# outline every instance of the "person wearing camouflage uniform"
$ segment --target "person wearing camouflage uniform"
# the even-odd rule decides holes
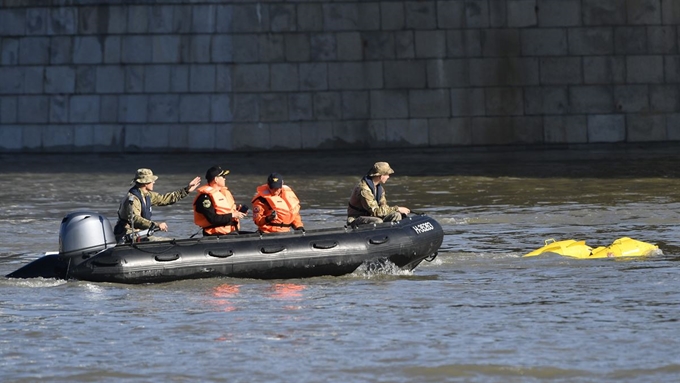
[[[155,228],[167,232],[169,228],[165,222],[160,222],[152,221],[151,217],[152,213],[152,206],[164,206],[173,204],[185,197],[199,186],[201,178],[196,176],[187,186],[172,192],[161,194],[153,191],[154,184],[158,177],[154,175],[151,169],[141,168],[137,170],[135,177],[131,183],[133,186],[122,201],[118,210],[118,220],[114,230],[114,234],[118,242],[123,242],[125,237],[133,232],[133,226],[135,232]],[[164,238],[148,236],[144,240],[164,240]],[[130,224],[130,218],[131,216],[133,225]]]
[[[369,224],[387,222],[395,222],[401,220],[403,215],[411,213],[409,208],[396,206],[390,207],[387,203],[386,197],[383,185],[394,172],[387,162],[377,162],[359,182],[355,187],[350,198],[347,213],[347,225],[354,225]]]

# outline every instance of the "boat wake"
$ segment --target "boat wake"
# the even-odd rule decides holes
[[[401,269],[396,265],[388,260],[384,259],[384,260],[365,262],[358,267],[351,275],[353,277],[359,277],[368,279],[385,276],[413,276],[413,270],[405,270]]]

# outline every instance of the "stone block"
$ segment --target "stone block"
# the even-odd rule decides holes
[[[211,93],[215,91],[216,78],[215,65],[190,65],[190,92],[195,93]]]
[[[443,60],[428,60],[426,64],[427,80],[427,86],[430,88],[449,88],[464,87],[469,85],[469,72],[468,61],[464,59],[447,59]]]
[[[481,30],[481,41],[482,55],[485,57],[515,57],[521,54],[520,34],[518,29],[493,29],[489,30]]]
[[[399,31],[395,33],[395,42],[396,58],[401,59],[410,59],[415,58],[415,45],[413,31]]]
[[[344,63],[328,63],[328,82],[330,89],[345,90],[354,90],[379,89],[383,87],[383,80],[382,63],[378,62]]]
[[[74,130],[73,126],[48,126],[50,125],[44,127],[42,141],[43,145],[42,146],[43,150],[52,152],[69,151],[73,150],[74,140]]]
[[[618,27],[614,28],[614,42],[615,54],[621,55],[630,54],[645,54],[647,51],[646,27],[629,27]]]
[[[584,82],[587,84],[620,84],[625,83],[626,79],[625,57],[605,56],[590,56],[583,58]]]
[[[245,34],[243,35],[235,35],[231,36],[233,46],[232,53],[233,63],[251,63],[259,61],[259,37],[254,34]]]
[[[270,81],[269,66],[265,64],[242,64],[233,66],[233,90],[236,92],[265,92],[270,90]]]
[[[168,126],[160,125],[136,125],[132,126],[126,126],[124,135],[125,139],[124,144],[124,150],[130,151],[159,152],[169,147],[170,132]]]
[[[323,3],[322,8],[324,24],[324,30],[329,31],[350,31],[358,29],[359,19],[359,11],[357,3]]]
[[[341,117],[341,100],[340,93],[336,92],[318,92],[313,95],[313,99],[314,115],[317,120],[339,120]]]
[[[288,98],[285,93],[266,93],[261,95],[260,96],[260,112],[259,121],[267,122],[282,121],[288,121],[288,103],[287,105]]]
[[[118,121],[122,123],[147,123],[147,105],[148,103],[147,96],[143,95],[121,95],[118,100]]]
[[[662,83],[664,79],[663,56],[626,56],[626,64],[627,72],[626,79],[628,83]]]
[[[13,124],[17,122],[17,115],[18,107],[17,109],[18,102],[16,96],[5,96],[0,98],[0,124]],[[2,72],[0,70],[0,75]]]
[[[404,1],[405,22],[406,28],[417,30],[433,30],[437,28],[436,5],[434,1]]]
[[[233,122],[233,115],[231,101],[231,94],[218,94],[210,96],[211,100],[211,122]]]
[[[18,123],[48,123],[49,96],[35,96],[18,96]]]
[[[390,147],[400,147],[427,146],[429,143],[429,136],[428,119],[400,119],[398,120],[388,120],[385,125],[385,140]]]
[[[583,20],[583,24],[590,26],[613,25],[626,25],[626,7],[622,4],[621,0],[583,0],[582,4]]]
[[[297,26],[296,30],[301,31],[319,31],[323,30],[323,11],[320,3],[300,3],[297,7],[297,16],[296,18]]]
[[[427,79],[426,62],[421,60],[400,60],[398,61],[385,61],[383,65],[384,69],[384,87],[387,89],[419,89],[427,87]],[[372,86],[372,89],[377,88]],[[408,75],[403,74],[408,73]]]
[[[117,94],[124,93],[125,87],[125,73],[123,67],[119,66],[108,65],[106,66],[100,66],[96,67],[96,92],[100,93]]]
[[[475,30],[466,29],[462,30],[446,30],[447,54],[450,57],[467,57],[482,56],[482,47],[481,30]]]
[[[47,31],[48,35],[74,35],[77,31],[77,17],[76,19],[77,7],[63,6],[59,7],[50,7],[50,18]]]
[[[485,108],[485,92],[484,88],[454,88],[450,90],[451,108],[451,113],[453,117],[482,116],[486,115]]]
[[[521,88],[513,87],[511,88],[489,88],[485,89],[485,108],[487,116],[499,116],[522,115],[524,114],[524,108],[522,90]]]
[[[210,122],[211,101],[209,95],[203,94],[196,95],[180,95],[179,104],[179,122],[181,123],[190,122],[188,123],[197,122]]]
[[[329,86],[329,72],[328,65],[332,65],[334,64],[318,63],[301,63],[299,66],[299,78],[300,82],[299,89],[307,91],[314,90],[327,90]]]
[[[100,123],[118,123],[118,96],[114,95],[104,95],[100,97]]]
[[[147,66],[137,65],[131,65],[129,66],[125,66],[125,91],[128,93],[142,93],[144,90],[144,71]]]
[[[466,27],[466,22],[465,18],[466,14],[465,9],[466,2],[460,1],[456,1],[438,0],[436,4],[437,27],[444,30],[455,29],[461,29]]]
[[[179,118],[180,103],[179,105],[180,95],[164,94],[153,94],[148,96],[148,122],[153,123],[177,123]]]
[[[232,92],[232,67],[229,65],[216,65],[216,83],[215,88],[216,92]]]
[[[108,7],[106,11],[102,11],[104,12],[99,14],[108,21],[102,23],[106,25],[106,33],[111,34],[124,34],[127,30],[127,6],[117,6],[113,5]]]
[[[370,92],[371,118],[408,118],[408,92],[403,90],[376,90]]]
[[[0,65],[17,65],[19,60],[19,39],[5,37],[0,39]]]
[[[573,86],[569,88],[569,102],[570,108],[569,112],[573,114],[607,114],[616,112],[612,86],[601,85],[603,86]]]
[[[317,122],[314,122],[303,122],[300,124],[301,130],[301,135],[302,149],[330,149],[334,147],[333,143],[335,138],[333,128],[333,123],[321,121]]]
[[[100,109],[100,100],[99,96],[91,95],[73,95],[69,101],[69,122],[76,123],[93,123],[99,121]]]
[[[236,122],[253,122],[258,120],[260,113],[259,97],[257,94],[235,93],[233,96],[233,120]]]
[[[312,97],[310,93],[292,93],[288,95],[289,99],[288,101],[289,109],[289,120],[293,121],[312,120],[314,117]]]
[[[219,4],[216,8],[216,13],[215,20],[216,24],[215,29],[218,34],[230,34],[233,29],[233,6],[230,4]]]
[[[540,87],[528,87],[524,89],[524,113],[527,115],[556,115],[567,114],[569,106],[568,89],[566,86],[544,86]]]
[[[634,114],[626,116],[627,140],[629,142],[658,142],[667,140],[666,119],[665,115]]]
[[[27,11],[25,8],[7,9],[0,9],[0,36],[26,36],[27,16]]]
[[[94,93],[96,88],[96,75],[95,66],[76,66],[76,88],[75,92],[79,94],[83,94]]]
[[[381,25],[383,30],[393,30],[395,31],[404,29],[405,25],[405,17],[404,2],[380,2],[380,15]]]
[[[263,123],[239,123],[237,124],[233,124],[233,130],[232,134],[233,140],[233,146],[235,150],[265,150],[271,148],[270,125]]]
[[[0,130],[0,148],[3,151],[17,151],[23,148],[23,128],[20,126],[3,126]]]
[[[298,65],[291,63],[282,63],[280,64],[272,64],[270,68],[271,78],[271,90],[276,92],[295,91],[299,90],[299,86]]]
[[[209,63],[211,60],[211,35],[195,35],[190,38],[189,58],[189,62],[194,63]]]
[[[190,125],[186,126],[187,130],[187,144],[189,149],[193,151],[202,151],[216,149],[224,149],[222,148],[216,147],[216,136],[221,136],[226,135],[221,130],[218,134],[214,125],[208,124],[201,124],[199,125]]]
[[[542,58],[539,63],[540,67],[540,82],[544,85],[562,85],[579,84],[583,83],[583,76],[581,70],[581,57],[555,57],[553,58]]]
[[[451,117],[450,104],[450,93],[448,89],[438,89],[434,90],[428,89],[423,90],[415,89],[411,89],[409,92],[409,117],[414,118],[424,118],[447,117]]]
[[[259,40],[258,44],[259,50],[259,62],[281,62],[285,61],[285,57],[284,36],[280,34],[264,34],[259,36]]]
[[[535,26],[538,24],[537,15],[538,8],[537,4],[537,0],[506,0],[507,6],[508,27],[513,28],[522,28]]]
[[[73,41],[70,37],[52,37],[50,44],[50,63],[53,65],[65,64],[69,64],[73,63],[72,57]],[[7,41],[5,38],[5,44]]]
[[[588,142],[588,137],[587,118],[583,115],[575,115],[571,116],[543,116],[544,132],[544,142],[550,144],[579,144]]]
[[[24,73],[23,69],[19,67],[0,67],[0,94],[19,94],[23,93],[23,89]]]
[[[43,144],[42,141],[42,137],[45,126],[43,125],[25,125],[21,127],[22,129],[22,151],[35,151],[41,149]]]
[[[362,32],[361,36],[363,48],[363,55],[368,60],[378,60],[393,59],[396,57],[395,42],[395,34],[391,32]]]
[[[96,149],[93,146],[94,132],[95,128],[91,125],[78,125],[72,126],[73,132],[73,147],[70,149],[80,152],[90,152]]]
[[[121,61],[121,36],[105,36],[104,39],[104,51],[103,62],[110,64],[119,64]]]
[[[216,17],[215,19],[217,5],[213,4],[196,4],[192,6],[192,25],[191,32],[201,34],[201,33],[210,34],[215,32],[216,26]]]
[[[661,14],[661,0],[639,0],[635,1],[626,1],[627,21],[629,24],[648,25],[656,25],[661,24],[662,19]]]
[[[180,125],[170,125],[165,128],[168,130],[168,148],[173,149],[182,150],[186,150],[186,146],[188,141],[188,126],[184,124]]]
[[[380,7],[378,2],[358,2],[358,16],[357,29],[363,31],[372,31],[380,29]]]
[[[361,121],[337,121],[333,123],[333,132],[334,142],[332,146],[342,148],[358,148],[365,149],[375,147],[375,143],[377,143],[384,140],[384,138],[379,138],[374,135],[375,131],[370,128],[371,126],[368,121],[363,120]]]
[[[104,50],[99,38],[94,36],[74,36],[73,53],[73,62],[76,64],[98,64],[103,62],[103,54]]]
[[[24,68],[24,94],[40,94],[44,92],[45,68],[41,66],[32,66]]]
[[[285,48],[286,61],[295,62],[305,62],[310,60],[311,54],[310,40],[308,34],[301,34],[286,34],[285,39]]]
[[[626,137],[626,130],[625,115],[619,115],[607,114],[603,115],[593,114],[587,117],[588,141],[590,143],[606,143],[623,142]]]
[[[152,7],[149,11],[148,32],[152,34],[169,34],[173,32],[174,6],[170,5],[157,5]]]
[[[340,32],[336,34],[337,50],[337,59],[340,61],[362,61],[363,57],[363,41],[359,32]]]
[[[475,86],[515,86],[520,85],[522,86],[539,85],[539,70],[538,59],[534,58],[487,58],[483,59],[469,59],[470,77],[470,85]]]
[[[468,28],[488,28],[490,25],[490,2],[483,0],[465,1],[465,26]],[[506,26],[507,18],[507,8],[504,8],[503,12],[504,26]],[[491,3],[497,3],[497,1],[491,1]],[[502,2],[507,4],[507,0]]]
[[[19,39],[19,63],[22,65],[45,65],[49,64],[50,55],[49,54],[50,40],[46,37],[24,37]]]
[[[171,65],[152,65],[146,67],[144,79],[144,91],[147,93],[169,93],[171,89],[170,84]]]
[[[272,32],[293,32],[297,30],[297,19],[296,6],[293,4],[277,3],[273,3],[269,5],[270,24],[271,22],[270,28]]]
[[[651,54],[678,54],[677,34],[676,27],[665,25],[663,26],[653,26],[647,27],[647,42],[648,52]]]
[[[270,124],[270,140],[271,148],[275,150],[297,150],[302,149],[302,136],[300,123],[294,122],[287,122],[285,123],[274,123]]]
[[[152,47],[152,57],[151,61],[154,63],[178,63],[180,60],[180,37],[175,35],[154,35],[151,37]]]
[[[467,146],[472,144],[472,131],[471,120],[468,118],[438,118],[429,120],[429,127],[428,138],[430,146],[438,147],[439,146]]]
[[[680,93],[677,84],[666,84],[662,85],[650,85],[650,108],[651,112],[676,113],[680,111]]]
[[[612,28],[602,28],[571,28],[568,30],[569,52],[572,55],[610,55],[614,53],[614,47],[613,32]]]
[[[581,0],[537,0],[538,14],[537,13],[538,22],[538,26],[543,27],[564,27],[581,26]]]
[[[508,26],[507,17],[507,1],[492,1],[487,4],[488,8],[488,21],[489,27],[496,28],[504,28]]]
[[[142,34],[148,32],[148,27],[149,13],[150,7],[145,5],[133,5],[128,7],[128,28],[127,32],[130,34]]]
[[[645,112],[649,111],[649,91],[647,85],[622,85],[614,87],[614,99],[617,111],[625,113],[632,113]]]
[[[310,53],[311,61],[335,61],[337,57],[337,45],[334,34],[328,33],[324,33],[320,34],[316,33],[311,35],[310,42]]]
[[[680,139],[680,114],[668,114],[666,120],[666,128],[667,136],[668,140],[679,141]]]
[[[527,144],[541,143],[543,140],[542,121],[541,117],[515,117],[504,116],[500,117],[476,117],[471,119],[472,128],[472,145],[504,145]]]
[[[171,92],[176,93],[184,93],[188,92],[189,88],[189,65],[175,65],[171,67],[170,78],[170,84]]]
[[[152,49],[148,48],[152,46],[152,36],[130,35],[122,36],[121,45],[122,43],[121,58],[121,62],[125,64],[133,64],[138,63],[140,64],[152,62]]]
[[[270,24],[269,7],[263,5],[259,3],[251,3],[247,4],[233,4],[232,31],[237,33],[268,32]]]
[[[233,124],[216,124],[214,128],[215,128],[215,149],[219,151],[230,151],[234,150],[233,128]]]
[[[191,29],[192,23],[192,5],[188,5],[176,5],[173,11],[173,32],[184,35],[189,33]],[[218,11],[224,10],[222,8],[218,7]],[[216,19],[217,18],[224,15],[216,15]],[[224,21],[224,19],[219,18],[218,20]]]
[[[50,97],[49,122],[52,123],[69,123],[69,97],[63,94],[59,94]]]
[[[538,29],[525,29],[521,30],[520,38],[521,42],[521,54],[525,56],[565,56],[568,54],[567,33],[567,29],[553,29],[542,28]]]
[[[25,35],[34,36],[38,35],[43,36],[47,34],[47,26],[49,22],[49,8],[27,8],[25,15]],[[0,17],[0,23],[7,22],[12,28],[12,22],[8,20],[3,20],[1,15]],[[8,34],[2,33],[2,27],[0,27],[0,35],[10,35]],[[19,20],[21,20],[21,15],[19,15]]]
[[[345,120],[366,119],[370,118],[369,95],[368,91],[347,91],[341,92],[342,108],[342,119]]]
[[[415,31],[415,50],[417,58],[441,58],[446,57],[447,53],[446,40],[446,32],[442,30],[438,30],[434,31]]]

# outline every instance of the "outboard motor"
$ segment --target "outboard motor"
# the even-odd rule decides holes
[[[71,257],[75,258],[82,255],[85,260],[88,256],[105,249],[116,246],[116,242],[112,227],[107,218],[97,213],[86,211],[79,211],[68,214],[62,221],[60,229],[59,240],[59,253],[61,257]]]

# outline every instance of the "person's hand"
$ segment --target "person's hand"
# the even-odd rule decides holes
[[[201,182],[201,178],[197,176],[188,184],[187,191],[190,192],[194,191],[200,184]]]
[[[161,222],[157,224],[158,228],[162,231],[166,232],[168,231],[168,227],[167,223],[163,222]]]
[[[398,207],[398,210],[400,213],[405,215],[410,213],[410,209],[409,209],[405,207]]]
[[[296,231],[300,231],[304,233],[306,233],[306,231],[304,227],[302,226],[298,227],[294,227],[295,232]]]
[[[273,211],[267,216],[266,220],[267,222],[271,222],[277,218],[277,212],[275,210],[271,210]]]
[[[232,214],[232,217],[237,219],[241,219],[245,218],[247,214],[244,213],[237,210],[237,211]]]

